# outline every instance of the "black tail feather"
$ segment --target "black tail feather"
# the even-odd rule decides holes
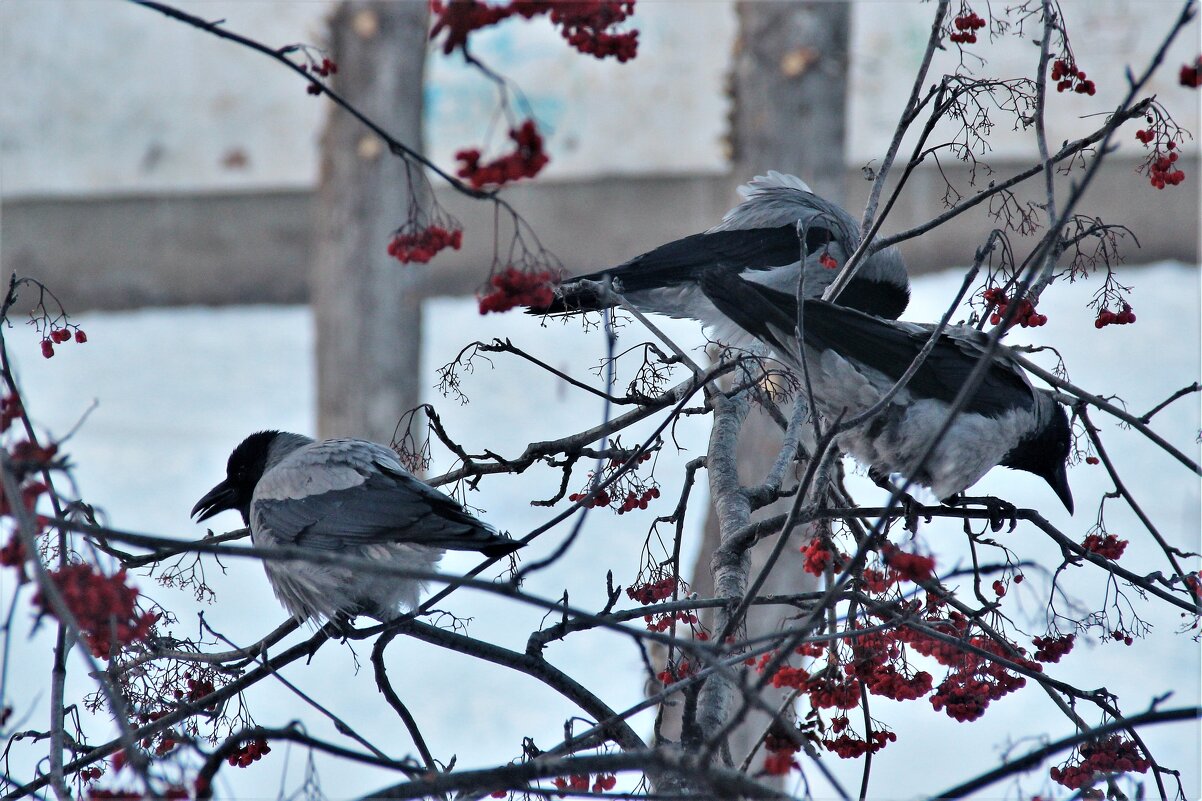
[[[613,303],[605,302],[595,289],[586,285],[567,281],[556,288],[554,300],[546,306],[531,306],[526,309],[526,314],[539,315],[561,315],[603,310],[611,307]]]
[[[496,558],[505,556],[523,547],[524,543],[501,536],[498,536],[494,541],[480,549],[482,554],[490,558]]]

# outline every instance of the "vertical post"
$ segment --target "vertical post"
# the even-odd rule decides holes
[[[390,153],[386,145],[350,116],[337,110],[330,113],[321,142],[321,170],[315,226],[317,244],[311,291],[316,326],[318,429],[321,436],[352,435],[388,443],[401,416],[419,403],[421,318],[424,277],[421,266],[401,265],[386,254],[390,233],[404,221],[413,198],[404,162]],[[338,5],[329,20],[330,55],[339,65],[335,89],[403,142],[421,148],[422,99],[427,30],[427,3],[378,0],[346,0]]]

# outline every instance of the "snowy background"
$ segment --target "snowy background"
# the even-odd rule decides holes
[[[66,444],[83,498],[102,509],[114,527],[189,539],[205,533],[187,517],[194,502],[223,476],[226,455],[248,433],[266,427],[312,433],[314,426],[312,318],[305,308],[245,307],[80,315],[89,343],[63,345],[51,361],[40,357],[33,329],[19,325],[6,333],[34,420],[57,438],[87,417]],[[1138,414],[1199,377],[1199,270],[1193,266],[1162,264],[1124,270],[1139,323],[1096,331],[1086,304],[1097,283],[1056,286],[1041,303],[1047,327],[1014,331],[1011,342],[1056,344],[1076,383],[1101,394],[1117,394]],[[577,711],[535,681],[403,638],[388,650],[391,675],[441,761],[456,755],[460,767],[484,766],[517,757],[523,735],[546,748],[561,740],[563,720]],[[874,715],[893,726],[900,740],[875,757],[872,797],[907,798],[942,790],[995,765],[1010,745],[1020,753],[1036,745],[1016,738],[1070,735],[1070,727],[1038,689],[1030,688],[995,703],[976,725],[957,724],[921,701],[902,705],[875,698]],[[512,359],[497,357],[464,377],[465,406],[428,391],[451,433],[469,450],[517,454],[530,442],[569,434],[597,422],[602,412],[596,397],[564,386]],[[1089,689],[1105,682],[1129,714],[1141,712],[1158,696],[1171,692],[1170,707],[1199,703],[1198,644],[1176,632],[1181,619],[1135,600],[1137,610],[1155,624],[1149,638],[1136,644],[1082,643],[1049,674]],[[590,514],[583,535],[562,562],[530,579],[527,590],[551,599],[570,589],[573,605],[599,607],[607,568],[623,586],[633,577],[650,518],[673,504],[683,463],[704,451],[709,421],[690,416],[675,428],[682,451],[664,448],[655,473],[664,486],[660,507],[617,517],[604,510]],[[603,337],[573,324],[543,328],[538,320],[516,313],[480,317],[472,299],[430,301],[425,311],[423,380],[433,386],[436,370],[473,339],[505,337],[582,380],[600,383],[591,370],[604,353]],[[1171,543],[1199,551],[1199,480],[1149,443],[1096,414],[1123,478]],[[324,646],[310,666],[292,665],[282,673],[394,757],[412,752],[392,712],[383,712],[367,660],[370,644]],[[208,560],[216,603],[199,607],[188,594],[137,582],[178,615],[177,635],[196,634],[196,612],[238,645],[253,642],[285,619],[257,563],[223,559],[224,571]],[[640,701],[644,682],[639,657],[627,639],[591,632],[551,646],[546,655],[619,710]],[[1037,508],[1078,541],[1092,525],[1106,482],[1104,470],[1081,463],[1069,472],[1078,512],[1070,519],[1040,479],[998,468],[977,485],[979,490]],[[17,610],[5,692],[21,727],[45,727],[50,628],[26,639],[33,617],[24,603]],[[520,536],[556,512],[527,504],[553,494],[559,475],[537,467],[520,477],[487,477],[468,499],[486,519]],[[539,610],[460,590],[442,606],[472,620],[469,633],[520,650],[542,616]],[[223,769],[217,791],[227,797],[269,797],[298,788],[304,773],[304,755],[282,744],[248,770]],[[263,682],[247,694],[258,723],[275,727],[300,717],[314,736],[350,744],[279,683]],[[1182,770],[1186,798],[1200,798],[1198,727],[1179,725],[1143,732],[1161,764]],[[1139,574],[1167,568],[1151,540],[1130,515],[1113,503],[1106,510],[1109,529],[1132,542],[1121,564]],[[316,759],[326,793],[337,798],[360,795],[395,780],[394,775]],[[1199,403],[1197,395],[1179,401],[1154,418],[1154,429],[1198,459]],[[1015,623],[1033,635],[1043,634],[1046,583],[1031,569],[1026,583],[1005,599]],[[961,281],[952,273],[917,279],[907,319],[934,320]],[[941,572],[963,565],[967,557],[958,524],[924,526],[920,545],[936,555]],[[1033,528],[1022,526],[1001,539],[1021,556],[1053,568],[1060,556]],[[1106,588],[1099,571],[1087,566],[1069,570],[1073,592],[1090,608],[1101,606]],[[683,563],[691,565],[699,542],[704,479],[695,496]],[[659,321],[683,347],[699,347],[700,333],[688,322]],[[847,787],[858,787],[860,765],[826,757]],[[82,661],[72,663],[71,698],[90,690]],[[542,556],[557,544],[563,527],[526,550],[526,561]],[[1047,765],[1023,779],[1026,798],[1044,789]],[[853,476],[852,492],[868,504],[877,492],[866,480]],[[460,573],[475,564],[471,557],[449,555],[443,569]],[[232,512],[210,521],[218,532],[241,524]],[[623,329],[620,349],[643,340],[633,324]],[[26,748],[12,765],[22,777],[32,769]],[[1013,787],[997,786],[983,797],[1014,797]],[[107,739],[108,723],[91,724],[95,742]],[[650,715],[635,719],[635,730],[650,731]],[[815,798],[831,797],[830,790],[816,783]],[[432,474],[453,466],[440,457]]]

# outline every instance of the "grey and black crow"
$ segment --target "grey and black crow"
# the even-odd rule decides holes
[[[998,347],[978,388],[924,464],[915,463],[946,420],[954,398],[985,351],[986,334],[966,326],[947,327],[910,381],[879,414],[837,437],[838,447],[869,467],[875,479],[897,473],[931,489],[942,501],[961,492],[997,465],[1030,472],[1044,479],[1071,514],[1073,503],[1065,465],[1071,449],[1071,430],[1065,410],[1047,391],[1035,389],[1007,347]],[[932,326],[883,319],[816,299],[806,299],[804,309],[804,354],[815,406],[827,421],[853,417],[871,408],[902,377],[932,334]],[[704,277],[701,288],[717,307],[801,374],[801,353],[796,340],[797,296],[767,288],[728,274],[713,272]]]
[[[709,328],[715,339],[730,344],[744,344],[746,333],[700,290],[701,275],[716,269],[779,291],[796,292],[804,254],[806,297],[821,296],[860,241],[857,225],[847,211],[813,193],[804,182],[793,176],[771,171],[738,188],[744,200],[725,215],[721,223],[707,231],[669,243],[619,265],[565,280],[557,289],[552,305],[527,309],[532,314],[565,314],[609,308],[612,304],[584,281],[597,282],[609,277],[612,289],[638,310],[697,320]],[[836,300],[843,305],[895,320],[904,311],[909,301],[909,280],[898,250],[890,248],[872,254]],[[799,222],[804,241],[799,240]]]
[[[477,551],[491,557],[504,556],[521,546],[469,514],[459,503],[414,477],[402,466],[392,449],[361,439],[331,439],[319,441],[293,433],[266,430],[248,436],[229,456],[226,478],[203,497],[191,511],[200,522],[224,510],[237,510],[249,527],[255,547],[293,546],[373,560],[382,565],[432,570],[447,549]],[[424,586],[421,580],[378,574],[358,574],[343,566],[295,560],[265,561],[265,571],[277,597],[297,621],[329,619],[343,624],[360,613],[384,622],[397,616],[399,607],[415,608]]]

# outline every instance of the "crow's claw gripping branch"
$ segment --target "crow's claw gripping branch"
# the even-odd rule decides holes
[[[1008,523],[1007,532],[1013,532],[1017,526],[1017,507],[1009,502],[993,496],[972,497],[962,495],[958,495],[944,502],[949,506],[967,506],[973,504],[982,505],[989,513],[988,521],[991,529],[995,533],[1000,531],[1003,525]]]

